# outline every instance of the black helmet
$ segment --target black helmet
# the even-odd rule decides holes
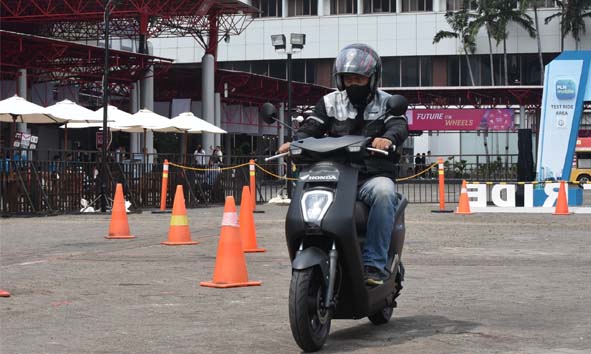
[[[349,45],[342,49],[336,57],[334,69],[337,88],[342,92],[345,88],[341,74],[351,73],[361,75],[370,78],[369,86],[372,94],[375,94],[381,78],[381,70],[382,72],[381,60],[377,52],[367,45],[358,43]]]

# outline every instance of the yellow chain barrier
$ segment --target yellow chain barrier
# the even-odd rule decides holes
[[[435,166],[438,164],[436,163],[432,163],[431,165],[422,171],[414,175],[402,178],[400,178],[396,179],[396,182],[398,182],[412,179],[420,176],[424,174],[430,170]]]
[[[296,178],[290,178],[282,176],[277,175],[265,169],[259,165],[260,164],[255,163],[255,166],[265,173],[279,179],[283,179],[288,180],[295,181],[298,179]]]
[[[169,165],[172,166],[184,169],[196,171],[221,171],[235,169],[248,166],[249,162],[237,165],[220,168],[199,168],[182,165],[169,162]],[[504,182],[482,181],[484,182],[476,181],[467,181],[467,183],[474,184],[485,184],[489,185],[498,184],[516,184],[520,185],[529,184],[537,184],[558,183],[561,181],[541,181],[519,182]],[[396,179],[396,182],[399,182],[413,179],[425,174],[438,164],[433,162],[431,165],[418,173],[411,176]],[[298,178],[289,178],[275,174],[267,170],[257,163],[254,165],[263,172],[275,178],[294,181]],[[574,181],[565,181],[566,183],[573,184],[584,184],[584,182]]]
[[[170,162],[169,161],[169,165],[172,166],[184,169],[196,171],[221,171],[234,169],[246,166],[250,165],[248,164],[250,163],[246,163],[238,165],[225,167],[221,168],[222,167],[210,168],[199,168],[182,165],[177,164]]]

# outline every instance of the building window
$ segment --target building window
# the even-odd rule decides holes
[[[306,82],[309,83],[314,84],[316,80],[316,67],[314,62],[310,60],[306,60]]]
[[[396,0],[364,0],[363,4],[364,8],[364,13],[386,13],[390,12],[395,13],[396,11]]]
[[[305,60],[294,60],[292,63],[292,80],[295,82],[305,82],[305,78],[306,76],[305,71],[306,69]]]
[[[282,79],[286,79],[286,62],[282,60],[275,60],[269,62],[269,66],[270,72],[269,76],[272,77]]]
[[[312,16],[317,15],[317,9],[318,7],[317,0],[288,0],[288,17],[299,16]]]
[[[420,86],[432,86],[433,66],[432,58],[430,57],[421,57],[420,60]]]
[[[392,57],[386,57],[382,59],[382,80],[381,87],[400,87],[400,59]]]
[[[433,0],[402,0],[402,12],[424,12],[433,11]]]
[[[455,11],[463,9],[468,5],[468,9],[471,10],[476,10],[478,6],[478,2],[475,0],[446,0],[446,10],[449,11]]]
[[[269,76],[269,72],[268,63],[265,61],[253,61],[251,66],[252,70],[252,73],[258,74],[260,75]]]
[[[252,0],[252,6],[262,11],[258,14],[258,17],[282,17],[282,0]]]
[[[357,12],[357,0],[331,0],[330,3],[331,11],[331,15],[346,14],[356,14]]]
[[[537,8],[555,8],[556,6],[556,4],[554,0],[534,0],[537,6]],[[530,3],[529,8],[533,8]]]
[[[419,59],[418,57],[401,57],[401,86],[406,87],[415,87],[419,86],[420,73]]]

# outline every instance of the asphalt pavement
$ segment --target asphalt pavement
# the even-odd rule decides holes
[[[284,218],[288,207],[265,204],[256,208],[264,213],[254,214],[258,245],[268,251],[246,255],[249,280],[262,280],[262,286],[221,289],[201,287],[198,283],[212,279],[223,209],[216,207],[188,210],[192,239],[200,243],[192,246],[165,246],[171,214],[153,214],[148,211],[128,216],[131,231],[137,238],[130,240],[106,240],[110,216],[98,214],[69,215],[50,217],[0,219],[0,288],[13,294],[8,298],[0,298],[0,353],[4,354],[227,353],[300,353],[290,332],[287,301],[291,270],[284,238]],[[391,322],[378,328],[366,320],[335,320],[323,353],[401,353],[410,354],[473,353],[582,354],[591,352],[591,215],[507,214],[486,214],[460,215],[431,213],[438,205],[414,204],[407,208],[407,235],[403,258],[406,269],[406,282]]]

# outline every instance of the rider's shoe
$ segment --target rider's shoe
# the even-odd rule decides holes
[[[371,286],[378,286],[383,284],[385,280],[389,279],[389,275],[382,271],[376,267],[369,265],[365,265],[367,266],[364,266],[365,277],[365,281],[366,285]]]

